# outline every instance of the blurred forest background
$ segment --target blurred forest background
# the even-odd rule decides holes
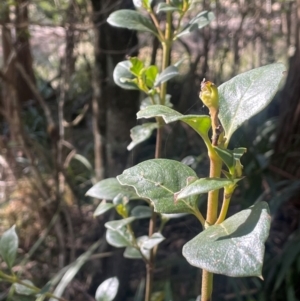
[[[114,84],[112,75],[115,65],[129,56],[138,56],[148,63],[160,63],[161,53],[157,40],[149,35],[111,27],[106,22],[108,15],[119,8],[134,8],[131,0],[1,0],[0,9],[0,234],[16,223],[20,241],[18,271],[40,287],[93,246],[93,250],[83,266],[65,290],[64,297],[69,300],[95,300],[93,296],[99,283],[111,276],[117,276],[122,283],[116,300],[132,300],[145,271],[142,263],[122,258],[122,252],[106,245],[103,223],[110,218],[109,214],[94,219],[93,213],[99,201],[85,197],[86,191],[99,180],[118,175],[126,168],[153,156],[155,144],[154,137],[129,152],[126,148],[130,142],[130,129],[137,124],[135,115],[139,108],[139,93],[121,89]],[[173,63],[183,58],[180,76],[170,82],[168,89],[174,108],[182,113],[207,114],[198,97],[200,83],[204,77],[218,85],[240,72],[274,62],[284,62],[287,67],[285,82],[270,106],[240,129],[235,136],[231,146],[246,146],[248,151],[243,162],[246,177],[233,197],[232,212],[249,206],[259,199],[266,200],[270,205],[272,217],[271,234],[267,243],[263,275],[265,280],[216,277],[215,300],[300,300],[300,49],[300,0],[223,0],[217,1],[195,0],[196,10],[212,10],[217,18],[208,26],[174,43],[171,59]],[[169,222],[164,231],[165,240],[159,250],[155,278],[156,300],[164,300],[165,287],[170,287],[176,301],[195,299],[199,290],[195,280],[199,276],[197,270],[189,266],[181,254],[182,245],[200,231],[198,224],[191,216]],[[196,169],[199,175],[207,176],[208,163],[202,154],[203,146],[194,134],[181,123],[164,128],[163,157],[182,160]],[[0,283],[0,300],[6,300],[7,288],[4,283]],[[137,231],[146,231],[148,224],[141,222]],[[160,20],[163,25],[165,16],[161,13]]]

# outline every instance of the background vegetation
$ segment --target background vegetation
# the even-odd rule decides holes
[[[71,281],[65,281],[64,297],[69,300],[94,300],[95,290],[102,281],[112,276],[118,276],[121,285],[116,300],[133,300],[144,273],[143,264],[122,258],[122,253],[106,245],[103,224],[113,216],[107,215],[94,219],[93,213],[99,201],[85,197],[86,191],[99,180],[120,174],[124,169],[152,156],[155,146],[154,137],[131,151],[126,151],[130,140],[130,129],[135,126],[140,97],[137,92],[123,90],[114,84],[112,74],[115,65],[127,56],[138,56],[148,63],[161,63],[161,51],[157,40],[147,35],[109,26],[105,21],[110,13],[120,8],[133,8],[132,1],[98,0],[5,0],[0,3],[1,44],[0,95],[0,178],[0,234],[15,223],[20,237],[17,271],[41,288],[60,271],[74,262],[80,255],[85,254],[85,264]],[[299,198],[300,156],[299,148],[300,118],[300,1],[229,1],[204,1],[195,1],[196,11],[208,9],[214,12],[216,19],[208,26],[186,38],[178,39],[172,50],[171,61],[176,62],[182,58],[181,75],[171,82],[168,91],[175,109],[183,113],[207,113],[198,98],[200,83],[204,77],[218,85],[238,73],[273,62],[282,61],[288,66],[286,80],[271,106],[240,129],[232,143],[249,147],[243,163],[247,177],[235,194],[233,208],[239,210],[252,204],[254,199],[262,199],[269,202],[273,219],[270,237],[268,241],[263,282],[253,278],[242,279],[217,277],[215,300],[300,300],[300,259],[299,226],[300,204]],[[196,221],[184,218],[168,223],[165,229],[167,239],[163,242],[158,254],[158,262],[155,272],[157,300],[162,300],[172,291],[174,300],[195,299],[199,290],[193,282],[198,276],[181,255],[182,245],[199,231]],[[165,128],[162,156],[182,160],[197,170],[198,174],[206,176],[208,163],[198,154],[201,147],[190,130],[179,123]],[[0,299],[6,300],[8,289],[4,283],[0,283]],[[137,225],[137,231],[147,231],[148,224],[142,222]],[[162,13],[159,20],[163,25],[165,21]],[[194,10],[190,10],[189,18],[193,17]],[[0,269],[4,268],[4,263],[0,263]]]

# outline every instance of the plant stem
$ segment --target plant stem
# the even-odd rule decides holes
[[[236,186],[237,185],[231,185],[229,186],[224,188],[224,193],[222,207],[218,218],[216,222],[216,224],[220,224],[221,223],[225,220],[227,213],[231,198],[232,195]]]

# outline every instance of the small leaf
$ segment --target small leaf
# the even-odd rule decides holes
[[[152,160],[145,161],[135,166],[124,171],[123,174],[117,177],[121,184],[134,187],[139,196],[149,199],[154,205],[155,212],[166,213],[180,213],[184,212],[188,213],[192,213],[198,197],[191,197],[184,200],[181,200],[176,203],[174,201],[174,193],[186,186],[186,181],[188,177],[195,177],[196,175],[192,169],[181,163],[173,160],[161,159],[154,159]]]
[[[96,291],[95,297],[96,301],[111,301],[116,297],[118,290],[119,286],[119,282],[117,278],[115,277],[113,277],[106,280],[100,284]]]
[[[18,283],[14,283],[15,291],[17,294],[28,296],[37,294],[36,293],[36,291],[28,287]],[[25,284],[32,286],[34,286],[34,284],[29,280],[23,280],[22,282]]]
[[[87,191],[86,195],[95,198],[99,199],[112,200],[118,195],[123,197],[124,196],[131,200],[132,199],[139,199],[133,188],[126,186],[121,185],[116,178],[109,178],[99,182]]]
[[[159,3],[157,7],[156,13],[157,11],[157,13],[164,12],[168,12],[179,11],[181,10],[177,7],[175,7],[169,4],[165,3]]]
[[[18,246],[18,237],[15,230],[15,225],[3,233],[0,240],[0,254],[6,263],[9,268],[12,268],[16,258]]]
[[[195,30],[200,29],[204,27],[210,23],[215,17],[213,13],[212,12],[204,11],[202,12],[201,12],[191,20],[190,21],[175,37],[175,39],[182,36],[186,34],[188,34]]]
[[[190,196],[197,195],[209,192],[210,191],[219,189],[231,184],[233,184],[234,183],[230,180],[219,178],[203,178],[197,180],[189,185],[185,187],[175,195],[175,199],[176,201]]]
[[[261,277],[264,253],[265,248],[264,244],[269,234],[270,224],[270,220],[269,209],[267,203],[263,202],[256,204],[248,209],[242,211],[225,220],[222,224],[211,226],[183,246],[183,254],[191,265],[195,266],[213,273],[235,277],[256,276]]]
[[[135,220],[135,217],[130,217],[119,220],[116,220],[107,222],[104,224],[107,229],[114,230],[114,231],[118,230]]]
[[[132,142],[128,145],[127,149],[130,151],[131,150],[137,145],[142,142],[148,139],[151,135],[154,130],[157,129],[158,125],[157,123],[147,123],[140,125],[136,126],[130,130],[130,135],[132,139]]]
[[[133,30],[150,32],[156,35],[157,35],[157,30],[151,21],[147,18],[138,12],[133,10],[123,9],[122,10],[118,10],[112,13],[107,20],[108,23],[113,26],[125,28]]]
[[[136,76],[138,77],[140,74],[140,73],[144,67],[144,63],[136,57],[131,57],[129,60],[131,64],[131,68],[130,69],[131,73],[132,73]]]
[[[106,239],[109,244],[117,248],[122,247],[132,246],[132,237],[126,227],[123,227],[123,228],[116,230],[107,229],[106,234]]]
[[[114,204],[110,203],[107,203],[105,200],[101,202],[96,209],[94,213],[94,216],[98,216],[106,212],[114,207]]]
[[[282,78],[285,67],[281,62],[254,69],[236,76],[218,87],[220,108],[219,117],[225,132],[226,138],[228,143],[233,133],[247,120],[258,113],[269,104],[277,91]]]
[[[176,111],[172,109],[165,106],[159,105],[153,105],[145,108],[137,113],[137,119],[144,118],[151,118],[159,116],[162,117],[167,124],[176,121],[182,121],[186,123],[194,129],[202,138],[207,139],[208,132],[211,126],[211,120],[209,116],[203,115],[183,115]]]
[[[137,248],[129,246],[128,248],[127,246],[123,254],[124,257],[130,259],[141,259],[143,258],[140,252]]]
[[[179,74],[178,68],[175,66],[169,66],[161,73],[157,76],[155,83],[155,87],[159,86],[160,84],[165,82],[171,79]]]
[[[158,74],[158,67],[154,65],[152,65],[147,68],[145,72],[146,80],[146,84],[148,88],[153,88],[154,84],[155,81]]]
[[[139,205],[134,207],[131,212],[131,216],[132,216],[138,219],[146,218],[150,218],[152,215],[152,210],[149,206],[145,206]]]
[[[141,101],[140,110],[142,110],[151,105],[153,105],[152,100],[149,96]],[[165,102],[164,106],[171,107],[173,107],[173,105],[170,101],[171,99],[171,95],[167,94],[165,98]],[[158,94],[156,94],[153,96],[154,102],[154,104],[160,104],[160,99]]]
[[[153,233],[153,235],[147,239],[148,240],[143,241],[142,246],[144,249],[151,249],[157,245],[164,240],[165,240],[165,238],[161,233],[155,232],[157,233]]]
[[[113,73],[113,77],[115,84],[124,89],[131,90],[139,90],[138,86],[133,82],[132,82],[136,77],[131,73],[130,69],[132,66],[131,62],[128,60],[120,62],[116,65],[116,66]],[[123,79],[128,79],[126,80]]]

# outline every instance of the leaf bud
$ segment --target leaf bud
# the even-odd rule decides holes
[[[214,111],[219,109],[219,99],[218,90],[215,84],[209,81],[205,81],[205,79],[202,80],[201,86],[200,97],[205,106],[206,106],[210,109],[209,110],[213,109]]]

